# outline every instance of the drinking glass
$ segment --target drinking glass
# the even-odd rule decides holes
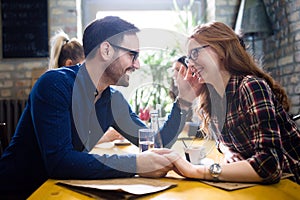
[[[152,129],[144,128],[146,129],[139,129],[139,151],[141,152],[146,151],[150,149],[154,148],[155,131]]]

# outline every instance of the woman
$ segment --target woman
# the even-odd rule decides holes
[[[83,62],[85,58],[84,53],[83,47],[82,45],[77,39],[73,38],[70,40],[68,35],[64,32],[64,31],[60,30],[51,38],[50,43],[51,48],[50,55],[49,64],[48,69],[53,69],[58,68],[64,66],[69,66],[78,64]]]
[[[202,127],[208,135],[215,139],[220,143],[227,162],[220,164],[216,163],[208,167],[193,165],[170,150],[165,149],[157,152],[165,155],[174,163],[176,172],[186,177],[213,180],[241,182],[261,182],[267,184],[279,182],[283,172],[295,175],[292,179],[299,184],[300,164],[300,133],[295,122],[288,116],[289,105],[287,96],[282,87],[278,84],[265,72],[256,65],[252,57],[248,54],[240,43],[238,37],[231,28],[221,22],[211,22],[197,27],[188,40],[189,69],[187,73],[194,74],[194,79],[198,79],[198,84],[202,84],[198,109],[199,115],[203,122]]]

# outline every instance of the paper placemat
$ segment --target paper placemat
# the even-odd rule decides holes
[[[209,185],[223,189],[228,191],[232,191],[234,190],[246,188],[254,186],[259,185],[259,183],[248,183],[230,182],[220,182],[206,181],[202,181],[201,179],[201,183],[202,182]],[[294,174],[290,174],[284,173],[281,178],[282,179],[283,179],[294,176],[292,175]]]
[[[128,196],[129,195],[144,195],[161,191],[165,190],[169,188],[175,187],[177,184],[169,182],[163,181],[157,179],[147,178],[133,177],[135,178],[118,178],[114,179],[94,180],[60,180],[55,183],[66,186],[69,186],[69,188],[85,194],[94,195],[98,196],[98,194],[102,195],[115,193],[114,195]]]
[[[228,190],[226,191],[231,191],[235,190],[240,189],[251,187],[257,185],[256,183],[244,183],[228,182],[220,182],[204,181],[200,181],[202,182],[209,185],[220,188],[221,189]]]

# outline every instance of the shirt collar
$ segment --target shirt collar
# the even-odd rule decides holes
[[[80,68],[76,78],[76,82],[80,84],[83,89],[84,87],[85,94],[89,99],[90,101],[94,101],[95,97],[96,86],[95,86],[90,77],[86,68],[86,67],[85,63],[83,63]]]
[[[233,97],[237,91],[240,84],[240,83],[242,76],[235,75],[231,75],[231,76],[228,83],[226,87],[226,93],[227,101],[230,101]]]
[[[95,98],[95,93],[97,90],[96,86],[95,86],[90,77],[86,68],[86,67],[85,63],[83,63],[80,68],[76,78],[81,84],[85,91],[86,95],[90,101],[94,102]],[[109,87],[102,92],[101,98],[103,96],[110,98],[110,92],[111,88]]]

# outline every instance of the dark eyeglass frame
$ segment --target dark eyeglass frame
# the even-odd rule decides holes
[[[137,51],[132,50],[118,45],[112,44],[110,43],[111,46],[117,48],[128,52],[133,55],[133,59],[132,60],[133,62],[137,60],[139,56],[139,52]]]
[[[188,57],[189,60],[196,61],[199,55],[199,52],[200,50],[205,48],[209,46],[210,45],[205,45],[192,49],[190,55]]]

